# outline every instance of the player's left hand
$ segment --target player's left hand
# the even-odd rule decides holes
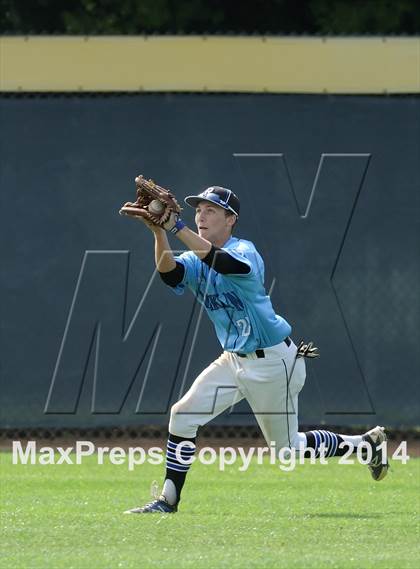
[[[164,228],[160,226],[153,223],[144,217],[137,214],[137,209],[134,204],[130,202],[126,202],[123,207],[119,210],[120,215],[126,215],[143,223],[149,229],[154,233],[165,232]],[[129,209],[130,213],[127,212]]]
[[[167,231],[172,232],[177,222],[180,218],[179,214],[175,212],[172,212],[169,217],[168,221],[165,222],[162,227]]]
[[[137,196],[135,203],[126,202],[120,210],[120,215],[126,215],[137,218],[143,218],[152,224],[162,227],[167,223],[171,228],[175,225],[176,221],[172,221],[174,213],[179,216],[181,208],[173,194],[169,191],[159,186],[151,180],[145,180],[142,175],[135,177]]]

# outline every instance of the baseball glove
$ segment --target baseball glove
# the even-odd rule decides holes
[[[319,353],[318,348],[314,346],[312,342],[307,343],[306,345],[302,340],[299,345],[298,345],[296,357],[300,357],[313,358],[319,357]]]
[[[135,217],[142,217],[151,223],[165,228],[171,218],[178,217],[182,209],[172,193],[151,180],[147,180],[141,175],[135,178],[137,197],[135,203],[127,202],[120,210],[120,214]]]

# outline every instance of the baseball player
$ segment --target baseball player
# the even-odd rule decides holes
[[[188,287],[204,308],[213,324],[223,351],[219,357],[200,373],[188,391],[171,409],[166,459],[166,475],[160,496],[147,505],[129,510],[125,513],[173,513],[177,511],[183,487],[195,449],[197,429],[245,398],[253,411],[268,445],[275,443],[276,451],[286,447],[305,452],[308,448],[316,456],[342,456],[351,444],[356,449],[363,441],[371,445],[372,458],[368,466],[374,480],[381,480],[387,475],[388,461],[384,462],[379,445],[386,440],[384,429],[378,426],[362,435],[350,436],[323,430],[298,432],[298,396],[304,385],[306,374],[304,357],[317,355],[311,344],[297,347],[290,337],[291,325],[275,312],[264,286],[264,263],[253,242],[232,236],[240,214],[240,200],[230,189],[213,185],[199,194],[186,197],[184,202],[195,209],[196,232],[187,227],[177,212],[172,211],[164,224],[159,225],[143,217],[139,217],[154,234],[156,267],[163,281],[178,296]],[[173,255],[167,237],[167,232],[174,234],[188,250],[177,256]],[[127,201],[119,213],[138,217],[133,204]]]

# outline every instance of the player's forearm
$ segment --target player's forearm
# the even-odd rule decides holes
[[[171,249],[168,240],[166,232],[162,230],[154,232],[155,240],[155,261],[158,272],[165,273],[171,271],[176,268],[176,263]]]
[[[201,237],[196,233],[187,227],[185,227],[177,232],[176,236],[187,246],[187,248],[197,255],[201,259],[207,256],[211,249],[213,245],[209,241]]]

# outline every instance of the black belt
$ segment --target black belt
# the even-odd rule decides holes
[[[265,354],[264,349],[258,349],[254,351],[256,352],[250,352],[253,353],[258,357],[256,358],[265,358]],[[291,345],[291,341],[290,337],[286,337],[284,340],[284,341],[288,347]],[[242,353],[238,353],[236,354],[240,357],[246,357],[250,354]]]

